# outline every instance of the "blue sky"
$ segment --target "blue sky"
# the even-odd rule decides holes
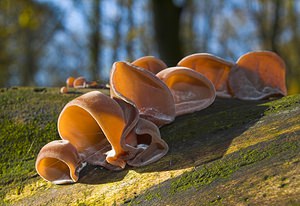
[[[60,73],[65,76],[72,75],[82,75],[88,77],[87,66],[88,56],[83,54],[88,53],[88,49],[82,48],[81,50],[80,59],[76,58],[74,59],[71,54],[75,51],[67,50],[64,54],[66,59],[62,59],[57,49],[62,45],[74,45],[74,40],[76,44],[87,45],[88,40],[87,36],[89,28],[81,10],[74,3],[72,0],[37,0],[41,2],[49,2],[59,7],[63,12],[63,23],[69,33],[63,32],[57,33],[55,37],[55,44],[50,45],[48,54],[45,58],[45,61],[54,61],[53,59],[59,61],[63,61],[64,66],[62,71]],[[105,44],[110,44],[114,33],[112,26],[112,22],[113,22],[122,15],[125,20],[128,14],[126,10],[119,11],[116,0],[103,0],[101,3],[102,12],[105,17],[101,25],[101,32],[106,41]],[[118,59],[113,60],[111,59],[113,52],[110,46],[105,45],[101,55],[102,65],[100,65],[100,69],[102,78],[108,79],[111,65],[114,61],[127,60],[125,44],[121,44],[118,51]],[[138,26],[144,23],[147,1],[143,0],[135,1],[133,10],[134,11],[134,24]],[[208,51],[204,51],[217,55],[222,52],[217,41],[218,36],[223,34],[218,31],[214,31],[209,41]],[[199,14],[195,17],[198,22],[195,28],[196,32],[202,32],[205,25],[205,19],[202,18],[201,14]],[[229,8],[221,11],[223,11],[218,18],[229,18],[233,15],[230,11],[230,6],[235,6],[237,1],[232,1],[231,4],[224,5]],[[141,51],[143,46],[138,40],[134,40],[134,45],[133,43],[136,59],[142,55]],[[42,71],[37,76],[43,84],[47,84],[47,76],[50,75],[48,71],[40,70]],[[121,33],[126,34],[129,29],[127,22],[123,22],[121,25]],[[244,50],[237,46],[236,53],[244,53]],[[82,2],[87,12],[89,12],[88,4],[86,2]],[[69,36],[71,32],[74,39],[71,40]],[[158,56],[158,53],[146,54],[151,55]],[[177,0],[178,5],[182,3],[182,0]],[[126,38],[123,34],[121,38]],[[120,39],[121,42],[126,40]],[[56,58],[55,55],[59,55]],[[53,62],[47,62],[50,64]],[[69,56],[65,54],[70,54]]]
[[[224,6],[219,13],[214,16],[215,26],[208,43],[207,51],[198,51],[211,53],[219,56],[224,54],[224,49],[227,45],[220,44],[219,40],[223,33],[223,25],[219,23],[218,19],[228,18],[231,25],[236,25],[240,24],[243,26],[238,31],[237,36],[249,36],[246,42],[239,42],[239,39],[234,36],[226,42],[232,48],[234,54],[227,56],[221,56],[221,57],[234,62],[240,56],[250,50],[258,49],[258,42],[250,37],[254,29],[254,25],[249,21],[242,22],[242,19],[237,16],[238,9],[244,1],[234,0],[229,1],[225,1]],[[71,39],[66,32],[61,32],[56,34],[55,39],[57,45],[74,45],[74,43],[87,46],[88,41],[87,36],[89,28],[82,13],[73,0],[37,0],[41,2],[51,2],[60,8],[63,12],[63,21],[66,28],[72,34],[75,39]],[[105,17],[101,25],[101,32],[105,40],[105,44],[111,44],[113,39],[114,31],[111,24],[122,14],[123,20],[120,33],[126,34],[129,29],[126,19],[128,14],[126,10],[120,11],[115,0],[102,0],[101,4],[102,12]],[[60,60],[61,56],[57,54],[57,61],[63,61],[64,67],[61,73],[66,76],[71,75],[82,75],[88,77],[87,66],[88,58],[87,53],[89,48],[81,48],[81,51],[72,51],[71,49],[64,54],[71,54],[65,58]],[[104,45],[101,56],[102,64],[100,68],[102,78],[109,79],[110,68],[114,61],[127,60],[125,44],[120,44],[118,51],[118,58],[113,60],[112,57],[113,52],[110,46]],[[136,26],[144,24],[145,14],[147,11],[145,7],[148,1],[142,0],[136,0],[134,6],[134,23]],[[206,20],[200,11],[195,17],[195,33],[199,36],[205,32]],[[143,55],[141,52],[143,46],[140,41],[134,39],[134,56],[137,58]],[[41,71],[39,77],[44,84],[47,84],[46,74]],[[72,52],[81,52],[80,58],[72,58]],[[50,45],[49,52],[53,55],[58,47],[50,48],[54,45]],[[125,35],[121,35],[120,42],[124,41]],[[47,62],[54,58],[45,57]],[[157,52],[148,54],[158,56]],[[182,0],[177,0],[178,5],[182,3]],[[84,6],[90,5],[82,1]],[[91,8],[85,8],[88,13]],[[148,10],[148,19],[150,14]]]

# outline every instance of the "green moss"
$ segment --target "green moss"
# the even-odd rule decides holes
[[[171,182],[170,193],[172,194],[192,188],[198,188],[204,185],[208,185],[217,179],[223,178],[227,178],[242,167],[247,166],[260,161],[267,158],[277,155],[285,151],[291,151],[300,148],[300,143],[292,139],[289,140],[283,137],[281,141],[274,141],[273,143],[254,149],[250,148],[239,152],[236,154],[230,155],[220,160],[214,161],[213,163],[206,165],[200,167],[191,172],[187,172],[177,179]]]
[[[276,100],[267,102],[265,101],[242,101],[234,99],[217,99],[212,106],[202,111],[176,118],[175,122],[162,128],[161,131],[163,137],[168,141],[186,140],[198,137],[200,131],[202,136],[208,134],[224,131],[230,129],[237,128],[248,123],[255,121],[265,115],[286,111],[300,106],[300,95],[292,95],[294,96],[289,96]]]
[[[262,116],[267,107],[263,105],[259,105],[263,102],[253,101],[243,102],[239,100],[233,99],[217,99],[212,106],[202,111],[191,114],[178,117],[172,124],[166,126],[161,129],[162,136],[167,141],[174,142],[180,140],[186,140],[195,138],[208,134],[220,132],[230,129],[239,127],[252,121],[254,121]]]
[[[143,201],[156,203],[164,200],[166,195],[171,198],[179,196],[180,191],[198,190],[213,183],[231,178],[237,171],[251,166],[262,160],[269,159],[286,151],[294,151],[299,149],[299,141],[289,137],[289,133],[299,131],[297,125],[299,121],[295,115],[287,121],[286,127],[275,124],[270,124],[270,120],[262,116],[278,116],[286,111],[292,111],[299,106],[300,95],[284,98],[270,102],[254,101],[241,101],[234,99],[219,99],[210,107],[202,111],[178,117],[172,124],[164,126],[161,130],[162,137],[166,140],[170,148],[168,155],[157,162],[145,167],[137,168],[131,168],[136,172],[132,173],[125,171],[111,174],[104,171],[98,172],[95,179],[102,180],[98,185],[75,184],[70,187],[74,194],[80,192],[81,196],[67,197],[64,203],[73,203],[79,205],[88,205],[94,203],[104,206],[107,202],[112,203],[114,198],[116,205],[123,201],[127,204],[143,204]],[[29,88],[18,88],[14,89],[2,89],[0,93],[0,172],[1,176],[0,183],[0,200],[9,190],[9,194],[22,196],[28,190],[30,182],[35,183],[37,175],[34,168],[35,159],[41,147],[50,141],[59,138],[56,126],[58,115],[65,104],[80,94],[60,95],[58,89],[42,88],[35,89]],[[65,187],[53,187],[49,184],[47,189],[37,186],[33,186],[33,194],[44,194],[49,189],[49,194],[55,190],[55,195],[61,195],[60,199],[52,199],[51,205],[57,203],[64,198]],[[155,180],[150,178],[158,179],[161,171],[168,173],[169,182],[169,188],[155,186],[140,196],[140,192],[155,185],[149,183]],[[106,190],[96,193],[93,189],[102,187],[107,183],[112,183],[109,187],[121,192],[117,193],[122,197],[110,197]],[[216,195],[207,201],[212,205],[220,205],[227,199]],[[283,177],[275,187],[281,190],[288,188],[291,183]],[[195,169],[177,178],[172,175],[178,170],[185,171],[193,167],[195,165]],[[138,174],[150,173],[154,171],[158,176],[146,175],[138,182],[130,180],[137,178]],[[273,134],[271,138],[266,138],[263,143],[253,140],[265,134]],[[260,177],[260,181],[268,183],[273,174],[265,174]],[[237,147],[229,155],[225,154],[234,139]],[[251,202],[253,196],[243,195],[239,198],[248,198],[246,202]],[[267,133],[256,130],[252,130],[259,120],[259,128]],[[30,199],[31,193],[27,194],[21,198]],[[137,193],[133,193],[134,186],[138,188]],[[118,181],[124,181],[127,183],[119,185]],[[18,197],[9,201],[13,201],[18,201]],[[299,159],[289,164],[294,165]],[[246,144],[252,141],[256,144]],[[247,146],[240,147],[241,143]],[[251,131],[244,135],[245,131]],[[93,191],[95,196],[91,197]],[[86,190],[86,194],[81,193]]]
[[[75,95],[60,95],[58,89],[48,89],[38,90],[30,88],[16,88],[3,90],[0,94],[0,145],[0,173],[1,177],[0,182],[0,199],[4,195],[8,185],[11,187],[17,187],[19,192],[22,190],[22,182],[36,176],[36,173],[34,167],[36,157],[41,147],[50,141],[60,138],[58,137],[56,126],[57,119],[61,109],[67,102],[75,97]]]
[[[268,142],[264,142],[248,148],[239,151],[226,156],[221,159],[213,161],[213,162],[196,167],[192,171],[186,172],[179,177],[169,181],[160,188],[152,189],[136,199],[133,203],[137,202],[150,204],[161,201],[154,194],[158,193],[166,199],[172,199],[177,196],[179,196],[185,191],[190,191],[182,194],[185,194],[193,193],[198,193],[193,191],[201,190],[205,186],[212,185],[215,181],[220,181],[231,178],[233,174],[249,167],[253,167],[256,163],[273,158],[283,155],[287,152],[291,154],[297,154],[300,149],[300,145],[299,136],[294,136],[284,135],[286,136],[281,136]],[[223,198],[219,197],[208,201],[207,204],[214,205],[222,204]],[[284,188],[288,185],[286,182],[287,178],[285,176],[280,178],[281,183],[278,186],[278,188]],[[273,176],[265,175],[260,178],[264,181],[269,180]],[[249,197],[244,197],[242,201],[250,201]],[[167,193],[163,191],[168,191]]]
[[[292,109],[300,106],[300,95],[292,95],[274,101],[268,102],[263,105],[269,108],[265,111],[266,116],[268,114],[269,114],[281,112],[288,110],[292,110]]]

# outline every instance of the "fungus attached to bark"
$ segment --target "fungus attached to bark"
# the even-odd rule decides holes
[[[73,87],[73,85],[75,78],[71,76],[72,77],[68,77],[66,81],[66,86],[69,87]]]
[[[168,67],[167,66],[162,60],[161,60],[152,56],[144,56],[132,62],[133,65],[143,68],[155,74],[156,74],[162,70]]]
[[[125,121],[122,110],[116,101],[97,91],[93,91],[85,94],[73,100],[66,105],[59,116],[58,123],[58,131],[62,139],[68,140],[77,150],[84,160],[91,164],[104,166],[105,167],[109,167],[105,161],[107,157],[106,153],[109,153],[110,161],[109,163],[120,168],[124,168],[126,163],[117,157],[124,155],[125,151],[120,147],[120,139],[122,138],[122,134],[125,127]],[[115,157],[116,161],[112,161],[112,156]]]
[[[162,157],[167,153],[169,148],[168,147],[167,143],[162,139],[161,138],[160,132],[157,126],[153,123],[152,122],[142,118],[140,118],[137,125],[135,129],[135,133],[137,137],[137,148],[139,148],[143,150],[137,154],[136,157],[133,158],[127,161],[128,165],[135,166],[144,166],[154,162],[158,160]]]
[[[283,96],[287,95],[287,92],[285,78],[286,70],[284,61],[276,54],[274,52],[266,51],[257,51],[255,52],[250,52],[240,57],[237,61],[237,63],[230,73],[229,78],[229,84],[234,96],[240,99],[247,100],[257,100],[265,98],[272,96]]]
[[[60,92],[61,94],[65,94],[68,93],[68,88],[64,86],[62,88],[61,86]]]
[[[204,53],[197,53],[184,57],[178,64],[178,66],[181,66],[190,68],[200,73],[206,77],[214,84],[216,91],[217,96],[222,97],[230,97],[232,96],[228,86],[228,79],[229,73],[231,69],[234,64],[216,56],[210,54]]]
[[[137,108],[134,105],[119,98],[111,98],[97,91],[93,91],[85,94],[69,102],[63,109],[58,118],[58,130],[59,134],[63,140],[58,141],[54,141],[44,146],[39,153],[36,163],[36,167],[38,172],[43,178],[56,184],[62,184],[74,182],[78,180],[78,174],[82,164],[88,163],[94,165],[99,165],[111,170],[119,170],[125,168],[127,161],[129,165],[140,166],[148,164],[157,160],[166,154],[168,150],[167,144],[160,138],[160,134],[157,126],[149,121],[140,118]]]
[[[165,64],[160,60],[150,56],[143,57],[131,63],[125,62],[117,62],[113,64],[110,79],[110,97],[98,91],[89,92],[74,99],[65,105],[58,118],[58,133],[63,140],[52,141],[44,146],[39,153],[36,162],[36,170],[41,177],[56,184],[74,183],[78,180],[80,171],[86,164],[99,165],[111,170],[120,170],[125,168],[126,164],[133,166],[144,166],[156,161],[165,155],[168,150],[168,146],[162,138],[158,127],[172,122],[176,116],[194,112],[206,108],[214,102],[216,95],[223,97],[229,97],[233,96],[240,99],[255,100],[277,95],[286,95],[285,76],[285,65],[282,59],[273,52],[261,51],[248,53],[239,58],[236,64],[228,62],[211,54],[196,54],[188,56],[181,60],[176,67],[166,68]],[[61,87],[61,93],[66,93],[69,87],[81,88],[90,87],[99,88],[97,82],[87,82],[82,76],[76,79],[69,77],[67,81],[67,87]]]
[[[206,77],[199,73],[191,69],[184,67],[172,67],[159,72],[157,75],[169,88],[172,92],[175,104],[176,116],[185,114],[190,113],[201,110],[207,107],[212,104],[216,96],[216,92],[213,84]]]
[[[87,83],[85,78],[83,77],[80,77],[76,78],[73,82],[73,87],[76,88],[85,88],[86,87],[86,83]]]
[[[36,169],[39,175],[46,180],[54,183],[55,184],[65,184],[72,183],[77,181],[79,177],[79,173],[81,169],[84,165],[76,149],[69,141],[65,140],[55,140],[45,145],[40,151],[37,158],[36,163]]]
[[[86,87],[91,88],[95,88],[99,87],[99,85],[96,81],[92,81],[90,82],[86,82]]]
[[[175,117],[175,107],[173,97],[170,91],[166,85],[157,77],[152,73],[146,70],[126,62],[115,62],[112,68],[110,80],[111,90],[111,96],[119,98],[124,99],[137,107],[139,111],[140,116],[151,121],[157,125],[160,126],[167,124],[173,121]]]

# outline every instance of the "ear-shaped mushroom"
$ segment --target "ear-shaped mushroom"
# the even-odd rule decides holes
[[[125,126],[122,137],[120,141],[120,144],[123,150],[126,151],[127,155],[123,157],[126,160],[131,159],[136,156],[136,154],[144,150],[142,149],[137,147],[138,143],[137,138],[135,131],[136,126],[139,120],[139,113],[136,107],[129,103],[121,99],[117,98],[113,98],[120,106],[121,107],[123,112],[126,125]]]
[[[100,165],[112,169],[105,161],[105,160],[109,163],[120,168],[125,168],[126,162],[119,157],[126,153],[121,146],[120,143],[126,123],[123,115],[123,111],[116,101],[98,91],[92,91],[81,96],[73,100],[66,105],[59,116],[58,123],[58,131],[62,139],[69,140],[74,146],[82,157],[85,160],[89,163],[96,165]]]
[[[123,133],[123,137],[125,137],[121,139],[121,145],[128,154],[126,158],[128,164],[132,166],[143,166],[149,164],[158,160],[165,155],[168,151],[168,145],[161,138],[159,130],[157,126],[153,123],[145,119],[139,117],[138,110],[132,105],[120,99],[113,98],[118,102],[122,109],[127,123]]]
[[[162,60],[161,60],[152,56],[144,56],[132,62],[133,65],[140,67],[152,72],[152,73],[156,74],[162,70],[168,67],[167,66]]]
[[[83,77],[79,77],[75,79],[74,79],[73,83],[73,87],[76,88],[85,88],[86,87],[86,83],[87,83],[85,78]]]
[[[95,81],[89,81],[91,82],[86,82],[86,87],[91,88],[95,88],[99,87],[99,84]]]
[[[191,69],[184,67],[172,67],[164,70],[158,73],[157,75],[169,88],[172,92],[175,104],[176,116],[194,112],[194,111],[198,111],[207,107],[212,104],[215,99],[216,93],[214,86],[206,77],[195,71]]]
[[[202,74],[210,80],[214,85],[216,90],[217,96],[222,97],[231,97],[231,94],[229,90],[228,83],[228,78],[231,68],[234,64],[216,56],[210,54],[204,53],[197,53],[184,57],[178,64],[178,66],[181,66],[190,68]]]
[[[231,89],[236,97],[240,99],[247,100],[257,100],[265,98],[272,96],[281,96],[287,95],[287,92],[285,80],[285,76],[286,70],[284,61],[276,54],[272,52],[268,51],[259,51],[255,52],[250,52],[242,56],[238,59],[236,67],[230,72],[229,83]]]
[[[154,124],[146,119],[140,118],[135,130],[135,132],[137,136],[137,147],[142,149],[142,153],[141,151],[137,156],[130,160],[127,161],[128,165],[135,166],[144,166],[154,162],[158,160],[165,155],[168,151],[168,146],[165,141],[161,139],[160,133],[158,127]]]
[[[60,88],[60,92],[61,94],[65,94],[68,93],[68,88],[64,86]]]
[[[111,89],[111,96],[120,98],[124,99],[137,107],[139,111],[140,116],[151,121],[157,125],[160,126],[167,124],[173,121],[175,117],[175,109],[173,97],[170,91],[166,85],[157,77],[152,73],[146,70],[126,62],[115,62],[112,68],[110,81]]]
[[[44,146],[40,151],[37,158],[36,163],[36,169],[39,175],[46,180],[54,183],[55,184],[65,184],[77,182],[81,168],[84,166],[81,159],[78,154],[76,149],[69,141],[65,140],[57,140],[49,143]]]
[[[66,86],[69,87],[73,87],[73,85],[75,78],[71,76],[67,78],[66,82]]]

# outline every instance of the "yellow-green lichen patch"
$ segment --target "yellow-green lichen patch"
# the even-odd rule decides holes
[[[91,205],[111,205],[116,204],[118,205],[124,202],[129,202],[139,194],[144,192],[145,190],[161,183],[171,178],[174,178],[191,169],[192,168],[187,169],[159,172],[151,172],[139,173],[133,170],[125,171],[123,175],[124,177],[116,182],[112,181],[114,174],[119,175],[121,174],[114,172],[114,173],[104,170],[103,172],[111,174],[105,177],[108,179],[102,180],[107,183],[92,184],[78,183],[73,185],[59,186],[51,185],[51,183],[44,183],[47,184],[43,186],[39,185],[38,187],[36,182],[26,186],[25,185],[20,195],[16,195],[12,192],[8,193],[5,198],[7,203],[14,203],[14,205],[26,205],[34,203],[53,205],[76,205],[80,204]],[[41,180],[39,181],[46,182]]]
[[[112,183],[107,183],[104,185],[100,185],[96,186],[86,199],[85,203],[92,204],[99,204],[99,196],[102,197],[101,201],[108,205],[111,205],[115,203],[118,204],[125,202],[129,202],[135,198],[139,194],[143,193],[147,189],[159,184],[171,178],[174,178],[180,175],[184,172],[191,169],[183,169],[185,170],[168,171],[160,172],[138,173],[134,170],[130,170],[122,180],[118,182]]]
[[[9,203],[10,202],[16,202],[20,200],[34,195],[39,191],[45,191],[52,187],[54,185],[49,182],[47,182],[41,179],[40,179],[36,181],[31,181],[31,183],[26,184],[21,187],[23,188],[17,187],[16,186],[14,190],[11,190],[7,193],[6,194],[4,198],[4,201]]]

